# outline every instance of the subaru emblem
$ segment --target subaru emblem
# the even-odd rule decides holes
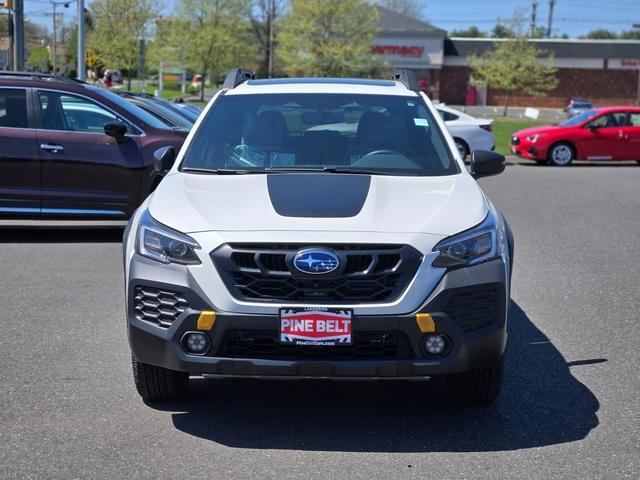
[[[309,248],[300,251],[293,257],[293,265],[300,272],[308,274],[324,274],[332,272],[338,268],[340,261],[337,255],[328,250],[324,249]]]

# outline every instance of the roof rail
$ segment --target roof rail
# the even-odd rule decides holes
[[[415,74],[412,70],[402,69],[397,69],[392,72],[391,79],[392,80],[398,81],[406,86],[410,90],[420,92],[419,83]]]
[[[64,82],[67,83],[85,83],[85,82],[67,77],[50,73],[35,72],[23,71],[0,71],[0,77],[18,77],[35,79],[39,79]]]
[[[230,71],[227,75],[224,81],[223,86],[224,89],[232,89],[239,85],[245,81],[255,79],[255,74],[252,70],[238,68]]]

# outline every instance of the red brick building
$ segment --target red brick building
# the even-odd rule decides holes
[[[632,104],[640,103],[640,41],[619,40],[543,39],[529,40],[554,56],[559,84],[551,93],[542,97],[527,97],[515,95],[509,102],[514,106],[563,107],[571,96],[583,96],[597,105]],[[424,22],[379,7],[383,31],[374,42],[373,51],[383,56],[388,63],[395,67],[413,69],[432,93],[433,98],[449,104],[466,104],[470,73],[467,59],[471,55],[481,53],[504,39],[470,38],[448,38],[445,31]],[[489,105],[502,105],[505,97],[498,91],[488,90],[485,95],[478,95],[476,103],[485,102]]]

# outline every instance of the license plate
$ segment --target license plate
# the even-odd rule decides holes
[[[309,307],[305,308],[284,308],[280,310],[280,320],[279,339],[280,343],[287,344],[318,346],[349,345],[352,341],[352,310],[346,309],[332,309],[321,307]]]

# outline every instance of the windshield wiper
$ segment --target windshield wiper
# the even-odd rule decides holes
[[[183,172],[202,173],[214,174],[225,175],[240,175],[249,173],[253,172],[245,170],[223,169],[213,169],[194,167],[184,167],[181,169]]]
[[[308,168],[302,167],[269,167],[264,170],[269,173],[287,173],[291,172],[296,173],[339,173],[352,174],[375,175],[379,174],[382,175],[390,175],[390,173],[362,169],[358,169],[347,167],[324,167],[316,168],[312,167]]]
[[[269,167],[262,169],[250,170],[222,169],[213,169],[194,167],[182,167],[183,172],[229,175],[259,174],[270,173],[329,173],[348,174],[371,175],[400,175],[404,176],[408,175],[415,176],[417,173],[407,171],[397,172],[388,172],[347,167],[279,167]]]

